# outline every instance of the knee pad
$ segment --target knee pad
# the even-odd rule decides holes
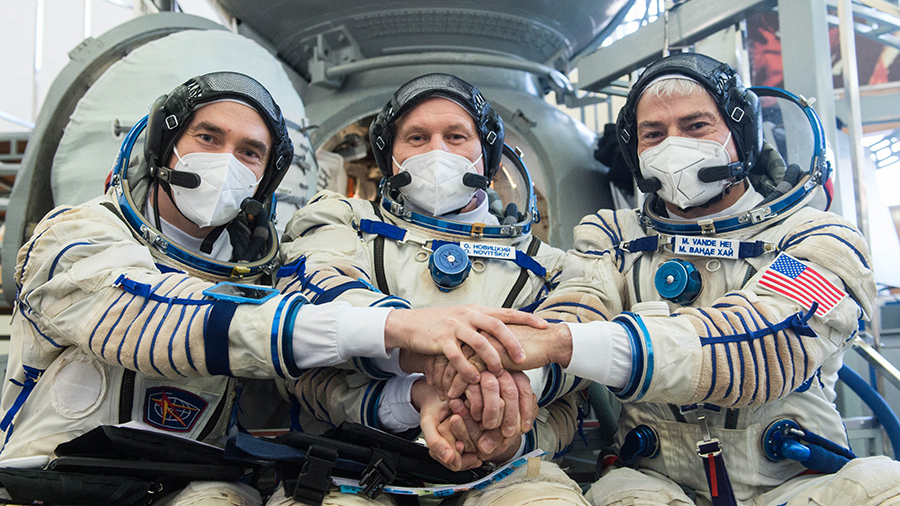
[[[810,492],[808,496],[812,504],[851,504],[863,506],[900,503],[900,462],[896,461],[884,456],[860,458],[852,460],[822,486]],[[807,504],[805,498],[793,498],[788,504],[793,505],[796,500],[798,504]]]
[[[463,506],[525,506],[539,503],[542,506],[589,506],[576,482],[567,476],[559,466],[550,462],[540,461],[540,468],[536,470],[532,464],[530,471],[528,465],[520,467],[506,478],[479,491],[463,494]]]
[[[190,483],[169,501],[164,502],[165,506],[262,506],[262,501],[258,491],[247,485],[235,482],[194,481]]]
[[[337,489],[332,489],[324,498],[321,506],[397,506],[390,494],[383,493],[373,500],[361,495],[346,493],[342,493]],[[266,504],[266,506],[302,506],[300,503],[289,497],[285,497],[283,486],[279,486]]]
[[[590,503],[596,506],[691,506],[695,504],[676,483],[661,475],[652,471],[642,472],[627,468],[619,468],[609,472],[596,482],[592,486],[585,496]]]

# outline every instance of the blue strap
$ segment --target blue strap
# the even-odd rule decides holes
[[[650,252],[657,251],[659,244],[659,237],[655,235],[643,237],[628,242],[623,249],[631,253],[640,252]]]
[[[517,249],[515,250],[516,256],[515,260],[511,260],[518,266],[529,271],[542,278],[546,276],[546,269],[538,262],[531,257],[526,253]],[[432,240],[432,250],[436,250],[444,245],[450,244],[460,246],[459,242],[446,241],[440,240]]]
[[[361,219],[359,226],[359,230],[365,233],[376,234],[398,241],[403,241],[407,230],[397,226],[387,223],[365,219]]]
[[[737,506],[737,502],[735,498],[729,476],[721,453],[707,455],[702,457],[713,506]],[[713,443],[718,445],[718,441]]]
[[[520,267],[530,271],[542,278],[546,275],[546,269],[526,253],[517,249],[516,252],[516,258],[515,263]]]
[[[25,375],[24,383],[20,384],[22,388],[12,405],[3,419],[0,423],[0,430],[7,431],[16,415],[21,408],[28,397],[33,390],[39,378],[44,371],[42,370],[27,366],[23,366]]]
[[[752,258],[760,256],[765,253],[765,241],[745,242],[741,241],[739,244],[739,258]]]
[[[247,434],[239,433],[228,438],[224,454],[225,460],[236,460],[240,461],[249,460],[290,461],[297,462],[305,460],[306,452],[287,445],[266,441]]]
[[[203,333],[205,357],[207,369],[211,375],[217,375],[232,376],[230,367],[229,350],[229,328],[238,304],[227,301],[216,301],[205,324]]]
[[[276,278],[284,278],[296,275],[302,277],[305,272],[305,266],[306,256],[300,256],[299,258],[279,268],[276,274]]]
[[[199,299],[193,299],[161,296],[156,294],[153,290],[150,284],[143,283],[127,278],[125,274],[121,274],[112,286],[120,288],[129,293],[150,300],[167,304],[196,305],[206,305],[213,304],[217,301],[211,298]]]

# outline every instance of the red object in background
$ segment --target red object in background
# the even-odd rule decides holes
[[[748,43],[752,85],[783,87],[783,68],[779,21],[777,13],[773,11],[758,14],[747,19]],[[858,72],[860,84],[877,84],[900,80],[900,51],[876,41],[857,34],[856,39]],[[831,67],[836,68],[840,63],[841,56],[838,27],[831,27],[829,31],[829,41],[831,49]],[[837,73],[834,77],[834,88],[843,88],[843,76]]]

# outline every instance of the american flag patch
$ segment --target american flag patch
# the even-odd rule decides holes
[[[795,258],[785,253],[781,253],[763,274],[758,284],[798,302],[808,309],[812,307],[814,301],[819,304],[815,314],[823,316],[848,295],[812,268],[802,263]]]

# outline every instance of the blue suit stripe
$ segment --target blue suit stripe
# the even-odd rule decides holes
[[[145,333],[149,326],[152,319],[160,306],[159,304],[154,304],[149,314],[143,324],[137,338],[133,360],[134,370],[140,371],[138,364],[139,349]],[[163,374],[155,364],[154,356],[156,337],[155,333],[152,339],[151,337],[149,360],[151,366],[161,377]],[[157,290],[161,286],[164,281],[161,281],[151,289],[151,294]],[[143,313],[147,303],[151,299],[146,299],[144,304],[139,314]],[[171,293],[171,288],[166,294]]]
[[[825,236],[834,238],[843,244],[856,254],[860,261],[866,269],[871,269],[865,259],[864,255],[854,246],[849,242],[841,237],[830,233],[815,233],[813,234],[809,234],[792,242],[784,248],[786,250],[799,244],[803,241],[811,237],[818,236]]]
[[[324,226],[326,224],[322,223],[324,224],[320,224],[314,225],[302,231],[299,235],[299,237],[303,237],[309,233],[314,231]]]
[[[42,332],[38,327],[35,322],[28,318],[24,312],[20,307],[20,312],[24,318],[28,321],[33,328],[38,334],[52,345],[57,348],[63,348],[65,347],[57,343],[51,338]]]
[[[125,339],[121,339],[119,342],[119,345],[117,349],[117,360],[119,364],[124,367],[124,365],[122,362],[122,349],[125,343]],[[128,324],[123,335],[128,335],[137,318],[140,314],[140,311],[137,316]],[[125,308],[120,314],[120,318],[128,308],[138,297],[133,295],[131,299],[126,304]],[[108,339],[113,329],[111,328],[107,337]],[[138,351],[136,347],[135,352]],[[119,321],[117,318],[117,323]]]
[[[849,230],[858,235],[861,235],[859,231],[852,227],[843,224],[831,223],[829,224],[825,224],[813,227],[793,235],[784,237],[779,243],[779,249],[783,250],[791,246],[797,242],[813,232],[827,228],[841,228]]]
[[[548,310],[556,308],[569,307],[584,309],[594,313],[598,315],[604,319],[604,320],[608,320],[606,316],[600,311],[590,306],[583,304],[571,302],[562,302],[558,303],[554,303],[541,309],[543,310]]]
[[[613,245],[618,244],[618,243],[615,239],[614,233],[606,228],[596,223],[592,222],[583,222],[579,225],[585,226],[584,225],[596,227],[604,232],[610,240]]]
[[[190,367],[196,371],[200,372],[197,368],[193,361],[192,356],[190,342],[191,330],[197,315],[202,313],[206,316],[211,308],[211,306],[204,307],[196,306],[191,310],[193,311],[188,322],[185,335],[185,351],[187,360]],[[183,311],[187,310],[187,306],[183,307]]]
[[[150,359],[151,365],[160,375],[164,375],[155,364],[155,355],[157,339],[164,323],[172,308],[172,303],[167,305],[164,313],[157,324],[156,328],[151,341],[151,350]],[[174,338],[177,334],[177,326],[166,343],[169,360],[176,373],[181,374],[174,366],[172,359],[172,346]],[[166,291],[163,297],[167,297],[176,289],[188,279],[183,276],[176,284]],[[153,315],[160,306],[157,305],[145,323],[145,329],[149,324]]]
[[[121,292],[111,306],[107,308],[99,321],[92,331],[89,338],[88,346],[91,350],[93,347],[93,340],[101,321],[105,321],[111,308],[118,304],[119,301],[125,296],[126,292]],[[101,347],[100,356],[105,358],[105,350],[110,334],[108,333]],[[122,318],[122,311],[120,313],[116,323]],[[115,328],[115,322],[113,326]]]
[[[72,248],[76,246],[83,245],[88,245],[92,244],[86,241],[82,241],[80,242],[70,243],[63,248],[57,255],[54,259],[51,265],[50,270],[48,277],[48,281],[53,278],[54,273],[59,261],[66,252]]]

